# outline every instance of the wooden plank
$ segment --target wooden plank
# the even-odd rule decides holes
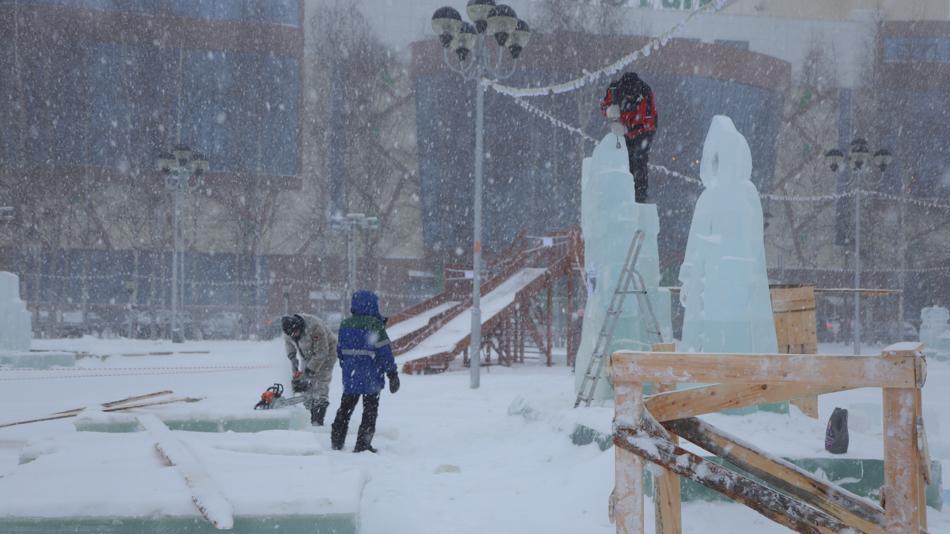
[[[815,288],[815,293],[859,293],[863,296],[886,296],[900,294],[902,290],[896,289],[864,288]]]
[[[831,386],[819,386],[792,384],[717,384],[671,392],[666,392],[646,397],[645,404],[650,413],[660,421],[666,421],[760,404],[778,402],[798,397],[839,392],[854,388]]]
[[[801,287],[799,288],[773,288],[771,292],[773,313],[775,318],[777,339],[780,353],[790,353],[813,354],[817,353],[816,310],[814,287]],[[818,410],[818,399],[815,395],[791,400],[791,404],[797,407],[807,416],[818,419],[819,415]]]
[[[822,480],[794,465],[725,433],[697,418],[687,418],[664,423],[667,429],[759,478],[779,490],[795,497],[860,531],[871,534],[883,534],[884,513],[882,509],[835,485]]]
[[[657,470],[654,479],[656,486],[654,494],[655,520],[655,534],[682,534],[681,485],[680,479],[675,473],[662,468]],[[653,352],[675,352],[675,343],[657,343],[653,345]],[[675,390],[675,386],[667,384],[657,384],[657,391],[661,393]],[[671,436],[671,441],[675,444],[677,440],[676,436]]]
[[[764,516],[784,526],[805,534],[829,534],[843,531],[847,526],[826,514],[800,502],[679,447],[661,436],[650,434],[639,428],[620,427],[614,435],[614,443],[618,449],[624,449],[671,471],[712,489],[754,510]]]
[[[615,485],[613,497],[615,525],[617,534],[644,534],[643,463],[640,457],[627,449],[615,446]],[[633,383],[615,384],[615,423],[628,425],[640,420],[643,412],[642,395],[642,385]]]
[[[193,402],[201,399],[180,398],[164,401],[126,405],[125,404],[130,402],[152,398],[171,393],[171,391],[168,390],[122,399],[101,404],[103,412],[122,411],[138,407],[151,406],[176,402]],[[46,416],[0,424],[0,428],[8,427],[75,417],[82,413],[86,409],[83,407],[59,412]]]
[[[922,406],[922,392],[920,388],[915,388],[914,393],[915,437],[918,453],[918,474],[917,478],[918,490],[918,507],[920,524],[923,530],[927,530],[927,517],[926,488],[931,479],[930,470],[930,459],[926,433],[924,429]]]
[[[889,534],[919,534],[922,527],[920,506],[924,498],[920,493],[921,487],[919,483],[919,460],[917,444],[914,411],[915,390],[908,388],[885,388],[883,392],[884,458],[885,527]]]
[[[179,472],[190,490],[192,500],[202,516],[217,529],[226,530],[233,528],[233,507],[216,486],[213,480],[190,450],[176,438],[164,423],[153,415],[142,415],[137,418],[155,442],[155,448],[163,458]]]
[[[773,355],[694,353],[662,353],[619,351],[611,355],[612,376],[615,382],[633,381],[665,383],[682,382],[721,383],[805,383],[817,386],[868,387],[915,387],[917,383],[916,375],[917,357],[903,354],[867,356]]]
[[[771,300],[773,313],[815,310],[816,306],[813,287],[803,287],[799,288],[775,288],[771,289]]]

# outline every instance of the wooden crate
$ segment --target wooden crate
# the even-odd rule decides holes
[[[787,354],[817,354],[816,310],[815,287],[776,287],[771,289],[771,299],[779,352]],[[817,396],[790,401],[809,417],[818,418],[818,407]]]

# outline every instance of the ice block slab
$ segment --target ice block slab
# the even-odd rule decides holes
[[[65,532],[133,532],[191,534],[217,531],[196,510],[188,487],[175,469],[164,464],[156,453],[154,440],[146,433],[120,434],[81,433],[64,435],[27,446],[36,449],[35,460],[19,466],[0,479],[0,532],[40,533]],[[284,432],[255,434],[212,434],[173,432],[190,449],[235,511],[233,532],[251,533],[268,531],[349,534],[358,532],[360,499],[366,479],[360,470],[336,464],[325,456],[321,437],[308,432]]]
[[[20,369],[45,369],[53,367],[74,367],[76,358],[75,354],[67,352],[45,351],[22,351],[0,350],[0,367],[10,367]]]
[[[179,411],[155,413],[171,430],[218,433],[224,432],[251,433],[273,430],[302,430],[310,427],[309,412],[303,409],[286,408],[277,410],[265,410],[255,411],[250,409],[237,412],[223,413],[204,411],[185,412]],[[142,430],[132,413],[111,413],[93,412],[77,418],[74,422],[76,430],[82,432],[101,432],[116,433],[137,432]]]

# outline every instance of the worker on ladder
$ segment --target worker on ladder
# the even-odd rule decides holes
[[[601,105],[602,114],[610,120],[618,121],[625,131],[624,135],[628,153],[630,172],[634,179],[635,191],[635,201],[642,204],[648,202],[648,173],[649,153],[653,138],[657,130],[657,111],[652,89],[634,72],[626,72],[617,80],[611,81]]]

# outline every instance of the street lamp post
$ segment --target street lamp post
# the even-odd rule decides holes
[[[338,215],[333,216],[330,221],[331,229],[338,231],[346,236],[347,267],[345,291],[341,299],[341,308],[344,317],[347,310],[347,300],[356,287],[356,248],[355,243],[358,230],[378,230],[380,221],[374,216],[368,216],[362,213],[351,212],[344,216]]]
[[[165,187],[173,194],[173,241],[170,324],[171,338],[174,343],[184,342],[184,328],[181,310],[184,293],[184,253],[181,249],[183,241],[180,219],[185,196],[203,184],[204,176],[209,167],[207,159],[201,153],[193,153],[190,148],[184,145],[178,145],[170,152],[165,152],[159,155],[156,162],[158,169],[164,176]]]
[[[867,141],[861,138],[857,138],[852,141],[847,155],[840,150],[833,149],[826,152],[825,157],[831,171],[835,173],[844,168],[844,162],[849,163],[852,174],[851,186],[854,196],[854,259],[853,332],[853,351],[856,356],[861,352],[861,268],[861,191],[860,187],[862,177],[869,172],[872,166],[877,168],[883,173],[892,160],[891,153],[885,149],[880,149],[871,156]]]
[[[503,4],[495,5],[495,0],[468,0],[466,11],[472,23],[463,21],[458,11],[450,7],[441,7],[432,16],[432,26],[442,45],[444,63],[466,81],[475,81],[476,97],[475,130],[473,280],[471,315],[470,355],[471,389],[478,389],[480,380],[481,316],[480,307],[482,208],[484,109],[484,95],[487,78],[506,79],[516,71],[516,62],[530,38],[530,29],[527,23],[519,19],[511,7]],[[490,45],[488,36],[494,37],[496,46]],[[450,50],[454,51],[458,61],[451,59]],[[506,49],[511,60],[504,60]]]

